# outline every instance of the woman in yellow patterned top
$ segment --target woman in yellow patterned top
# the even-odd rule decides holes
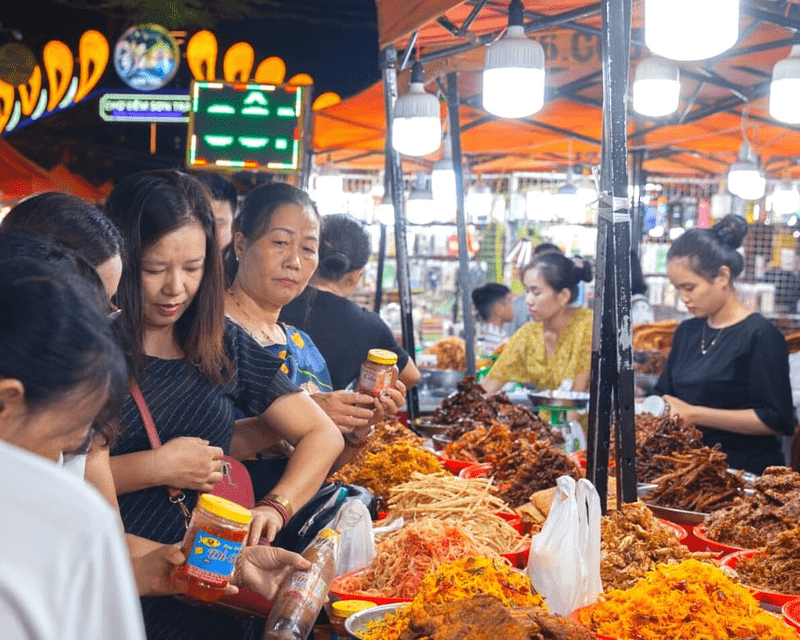
[[[524,384],[533,384],[539,389],[557,389],[566,378],[573,381],[572,390],[587,391],[589,387],[592,331],[592,311],[570,305],[577,299],[580,281],[589,282],[592,278],[591,265],[585,261],[574,260],[559,253],[547,253],[539,256],[523,270],[522,281],[526,288],[526,301],[532,321],[525,324],[512,336],[496,362],[481,383],[487,393],[492,393],[500,389],[506,382],[513,381]]]

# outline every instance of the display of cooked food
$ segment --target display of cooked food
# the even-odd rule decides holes
[[[650,351],[638,351],[634,353],[633,366],[635,372],[643,374],[654,375],[661,375],[668,355],[666,352],[658,350],[652,350]]]
[[[605,591],[629,588],[660,563],[681,561],[687,558],[710,559],[714,554],[692,552],[679,542],[674,530],[656,519],[648,508],[640,502],[622,504],[621,508],[608,512],[601,520],[601,577]]]
[[[563,436],[526,407],[512,402],[505,393],[496,393],[486,398],[481,387],[471,375],[458,382],[456,393],[444,399],[440,407],[436,409],[431,419],[434,424],[452,425],[445,435],[453,441],[468,431],[481,426],[488,428],[495,423],[503,424],[513,431],[522,430],[530,430],[536,433],[538,439],[546,440],[559,444],[563,443]]]
[[[505,451],[493,461],[491,472],[499,486],[499,496],[514,508],[527,502],[532,494],[537,491],[555,486],[558,476],[568,475],[576,479],[583,477],[579,465],[561,449],[539,440],[531,441],[520,437],[513,447]]]
[[[605,594],[598,603],[577,611],[578,620],[598,634],[620,640],[695,640],[699,638],[720,639],[798,640],[795,631],[776,617],[762,610],[753,595],[744,587],[734,582],[718,567],[691,558],[676,564],[659,564],[628,590],[616,590]]]
[[[703,447],[682,453],[677,452],[669,455],[661,455],[655,456],[667,464],[673,470],[653,480],[657,486],[647,494],[646,501],[661,506],[704,513],[709,513],[717,509],[731,505],[736,498],[744,495],[744,483],[742,479],[728,470],[726,454],[718,448]]]
[[[633,349],[636,351],[669,350],[671,346],[674,332],[678,325],[678,321],[672,320],[657,322],[645,324],[641,324],[634,326],[632,331]]]
[[[706,535],[713,540],[734,546],[745,548],[758,548],[772,544],[779,534],[795,528],[800,520],[800,474],[785,467],[773,466],[766,469],[753,483],[747,495],[737,498],[732,506],[715,511],[705,518],[704,526]]]
[[[800,526],[778,534],[773,541],[767,544],[764,553],[756,553],[749,557],[742,556],[738,558],[735,570],[743,584],[760,590],[786,594],[800,595]]]
[[[676,453],[685,453],[703,446],[701,432],[693,426],[689,425],[679,418],[659,417],[648,414],[641,414],[636,416],[636,446],[637,458],[636,462],[637,478],[639,482],[647,483],[652,482],[657,478],[673,471],[670,460],[663,457]]]
[[[435,355],[437,359],[437,369],[444,369],[462,371],[466,371],[466,344],[463,338],[455,336],[448,336],[438,341],[434,344],[424,350],[423,353]]]
[[[395,444],[384,445],[375,453],[368,453],[355,464],[351,463],[344,466],[332,475],[332,479],[348,484],[359,485],[366,488],[377,497],[382,499],[388,496],[391,488],[409,480],[415,472],[423,474],[439,473],[442,469],[440,460],[436,455],[427,450],[406,442],[399,442]]]
[[[496,514],[501,512],[510,513],[512,509],[496,495],[496,489],[487,478],[463,479],[444,473],[427,475],[415,474],[409,482],[397,485],[389,493],[387,522],[401,517],[407,522],[425,518],[434,518],[455,522],[464,528],[476,542],[489,548],[498,554],[510,552],[519,543],[519,534],[510,524]]]

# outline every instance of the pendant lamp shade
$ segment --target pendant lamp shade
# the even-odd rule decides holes
[[[428,186],[426,174],[422,172],[418,172],[416,176],[415,181],[411,188],[406,204],[406,216],[409,222],[415,224],[426,224],[433,220],[435,205],[432,193]]]
[[[765,195],[766,179],[757,164],[757,160],[746,140],[740,148],[739,160],[731,166],[728,172],[728,191],[744,200],[759,200]]]
[[[657,57],[651,57],[640,62],[636,70],[632,93],[633,101],[633,109],[639,114],[654,118],[667,116],[677,110],[680,98],[680,78],[678,66],[672,61]]]
[[[392,144],[394,149],[403,154],[413,156],[424,156],[437,150],[441,143],[441,123],[439,102],[435,96],[424,90],[424,72],[421,64],[417,60],[412,67],[409,91],[396,100],[393,112],[393,121]]]
[[[452,146],[449,131],[445,136],[444,140],[443,157],[434,163],[431,178],[431,189],[433,194],[433,198],[438,208],[442,209],[442,213],[448,215],[453,213],[456,208],[456,183],[454,167],[452,157]]]
[[[800,45],[794,45],[788,57],[776,63],[773,69],[770,90],[769,112],[774,119],[791,124],[800,124]]]
[[[739,0],[644,0],[645,43],[654,54],[670,59],[687,61],[708,59],[725,51],[736,43],[739,33]]]
[[[776,214],[783,215],[794,214],[800,212],[800,192],[795,184],[788,179],[784,179],[780,184],[776,186],[772,194],[772,209]]]
[[[503,37],[488,48],[485,59],[483,78],[483,106],[486,111],[494,115],[505,118],[519,118],[528,116],[540,110],[544,102],[545,72],[545,59],[544,52],[540,44],[526,36],[523,26],[523,15],[524,9],[521,0],[512,0],[509,6],[509,21],[507,30]]]

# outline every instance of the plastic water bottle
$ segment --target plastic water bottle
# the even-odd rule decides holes
[[[323,605],[331,583],[335,577],[339,548],[339,532],[331,529],[322,529],[302,554],[312,565],[308,570],[296,570],[289,574],[281,586],[266,624],[262,640],[306,640],[310,634]]]

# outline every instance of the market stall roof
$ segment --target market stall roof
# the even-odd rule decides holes
[[[501,121],[481,109],[481,73],[486,47],[473,47],[472,42],[487,43],[507,24],[507,2],[435,0],[402,3],[377,0],[380,46],[394,43],[399,50],[414,44],[419,48],[428,90],[435,91],[449,71],[459,70],[460,117],[465,161],[473,173],[563,169],[569,160],[570,147],[576,164],[598,164],[602,124],[602,76],[599,51],[600,3],[586,4],[585,0],[526,0],[526,20],[531,35],[539,40],[546,52],[548,93],[543,110],[526,119]],[[764,168],[775,178],[785,169],[800,177],[795,159],[800,156],[800,128],[773,121],[768,112],[769,81],[774,63],[787,56],[800,24],[800,8],[792,4],[743,0],[739,42],[732,49],[711,60],[681,64],[682,102],[675,116],[654,120],[630,112],[629,149],[644,149],[646,172],[690,176],[721,176],[736,159],[745,131]],[[314,151],[344,167],[378,170],[384,167],[384,111],[382,86],[380,82],[352,98],[317,112]],[[632,66],[649,55],[641,37],[643,1],[634,0]],[[403,158],[406,168],[429,167],[442,152],[421,159]],[[401,92],[408,86],[408,67],[399,77]]]
[[[83,177],[72,172],[64,164],[57,164],[49,173],[56,184],[59,191],[70,193],[90,202],[102,202],[106,196],[100,189],[95,187]]]
[[[4,140],[0,138],[0,203],[8,205],[28,196],[39,192],[53,190],[58,187],[46,170],[27,158]]]

